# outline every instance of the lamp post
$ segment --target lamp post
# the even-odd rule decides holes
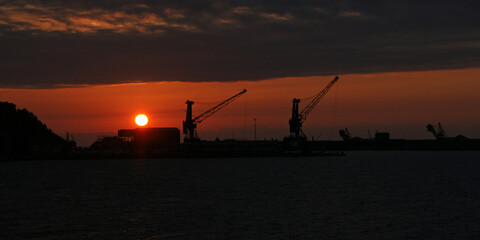
[[[254,118],[253,121],[254,119],[254,141],[256,141],[256,120],[258,119]]]

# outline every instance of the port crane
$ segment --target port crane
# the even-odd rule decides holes
[[[349,128],[345,128],[345,130],[339,130],[339,133],[343,140],[346,141],[350,141],[352,139],[351,134],[348,129]]]
[[[438,123],[437,128],[436,130],[435,127],[431,124],[429,124],[425,127],[427,127],[427,132],[431,132],[435,137],[436,139],[441,140],[447,138],[447,134],[446,133],[441,125],[441,123]]]
[[[293,99],[292,116],[289,121],[290,129],[290,139],[299,139],[306,140],[306,137],[302,130],[302,123],[306,120],[308,115],[332,87],[336,83],[339,78],[337,75],[321,92],[317,94],[309,104],[299,113],[299,109],[298,104],[300,103],[300,99],[295,98]]]
[[[436,130],[435,127],[431,124],[429,124],[425,127],[427,127],[427,132],[431,132],[435,137],[438,140],[464,140],[468,139],[468,138],[462,135],[459,135],[455,137],[448,137],[440,122],[439,122]]]
[[[229,104],[237,99],[247,91],[245,88],[244,90],[229,98],[223,101],[215,106],[204,112],[195,117],[193,116],[192,111],[192,106],[195,102],[188,100],[186,101],[187,107],[186,115],[186,119],[183,123],[183,132],[185,135],[184,142],[187,143],[192,142],[196,142],[200,141],[199,137],[196,131],[197,125],[199,124],[209,117]]]

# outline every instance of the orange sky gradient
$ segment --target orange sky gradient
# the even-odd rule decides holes
[[[185,117],[186,99],[196,101],[192,108],[195,116],[221,101],[232,96],[245,88],[248,92],[231,104],[203,122],[198,127],[199,136],[203,139],[212,140],[217,136],[221,138],[254,139],[253,119],[257,117],[257,139],[283,138],[288,135],[288,121],[290,117],[293,98],[307,99],[300,103],[300,110],[309,102],[308,98],[320,92],[334,76],[326,77],[303,77],[272,79],[260,81],[244,81],[224,83],[215,82],[207,83],[165,82],[91,86],[74,88],[46,89],[0,89],[1,101],[7,101],[16,104],[18,108],[25,108],[37,115],[39,119],[60,136],[64,136],[67,131],[73,133],[79,146],[87,146],[94,142],[97,135],[114,135],[118,129],[136,127],[134,119],[137,114],[144,113],[149,117],[148,127],[176,127],[180,128]],[[410,138],[433,139],[424,127],[429,123],[441,122],[448,135],[453,136],[461,134],[471,138],[480,138],[480,110],[478,106],[480,102],[480,68],[469,69],[390,73],[341,75],[338,82],[312,112],[304,124],[304,132],[309,138],[339,140],[338,130],[348,127],[353,136],[367,137],[367,131],[387,131],[391,133],[391,138]]]

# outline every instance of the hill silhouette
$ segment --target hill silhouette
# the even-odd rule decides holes
[[[32,113],[25,109],[17,109],[15,104],[7,102],[0,102],[0,157],[7,158],[10,156],[30,156],[60,153],[72,148],[72,142],[67,141],[54,133]]]

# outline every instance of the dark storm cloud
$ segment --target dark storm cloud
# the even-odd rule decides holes
[[[439,69],[480,66],[480,20],[478,16],[479,4],[475,1],[297,1],[188,1],[101,1],[97,0],[69,1],[0,1],[0,87],[55,87],[68,85],[101,84],[146,81],[220,81],[255,80],[277,77]]]

